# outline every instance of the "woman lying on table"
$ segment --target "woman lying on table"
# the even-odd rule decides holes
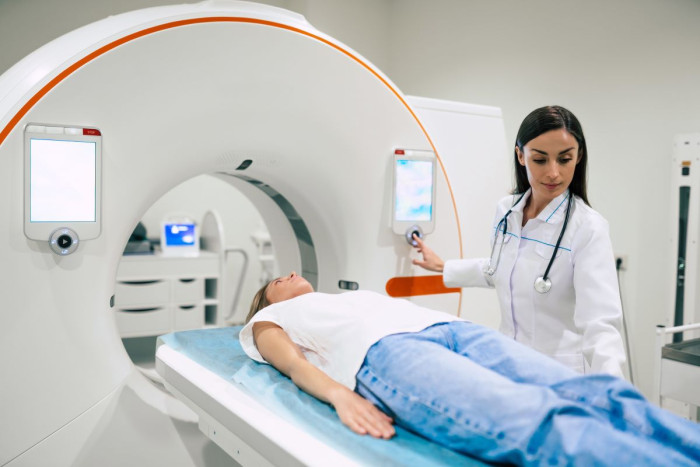
[[[394,435],[393,422],[449,448],[487,461],[529,465],[698,465],[700,458],[700,426],[650,404],[634,387],[622,379],[602,374],[580,375],[561,364],[490,329],[447,314],[373,292],[359,291],[336,294],[317,293],[303,277],[293,273],[273,280],[258,291],[239,339],[244,350],[254,360],[271,364],[303,390],[334,407],[341,421],[355,432],[388,439]]]

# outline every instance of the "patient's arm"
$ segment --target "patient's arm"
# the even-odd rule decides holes
[[[338,383],[307,361],[297,345],[293,343],[284,330],[276,324],[269,322],[256,322],[253,326],[253,333],[256,346],[264,359],[281,372],[290,377],[297,386],[306,392],[319,399],[332,405],[336,410],[341,421],[356,433],[367,434],[379,438],[391,438],[395,432],[390,418],[361,396]]]

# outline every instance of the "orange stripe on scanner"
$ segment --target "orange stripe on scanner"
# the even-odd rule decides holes
[[[430,295],[452,293],[461,293],[460,288],[448,288],[444,286],[442,275],[431,275],[427,276],[417,276],[395,277],[388,280],[385,287],[387,294],[392,297],[403,297],[425,295]]]

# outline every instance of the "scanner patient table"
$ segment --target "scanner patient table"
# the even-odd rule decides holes
[[[332,407],[301,391],[294,383],[271,366],[255,362],[244,353],[237,338],[242,326],[176,332],[159,337],[156,355],[156,370],[163,378],[167,389],[197,413],[200,429],[238,462],[244,465],[378,465],[465,466],[486,465],[479,461],[449,450],[398,427],[394,438],[388,441],[355,434],[340,421]]]

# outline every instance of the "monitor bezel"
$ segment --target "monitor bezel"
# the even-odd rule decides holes
[[[33,240],[48,240],[52,232],[58,229],[68,228],[75,232],[81,240],[88,240],[98,238],[101,232],[102,184],[102,132],[95,127],[87,128],[81,125],[62,125],[29,123],[25,126],[24,131],[24,232],[26,237]],[[31,139],[49,139],[61,141],[90,142],[95,143],[95,221],[31,221]],[[65,134],[66,128],[80,134]]]
[[[430,233],[434,230],[436,215],[436,204],[437,160],[433,151],[401,151],[402,153],[394,153],[392,160],[392,172],[393,176],[392,191],[392,204],[391,211],[392,229],[395,234],[402,235],[410,228],[417,225],[422,229],[424,234]],[[426,161],[432,163],[431,218],[430,220],[396,220],[397,184],[397,169],[399,160]]]

